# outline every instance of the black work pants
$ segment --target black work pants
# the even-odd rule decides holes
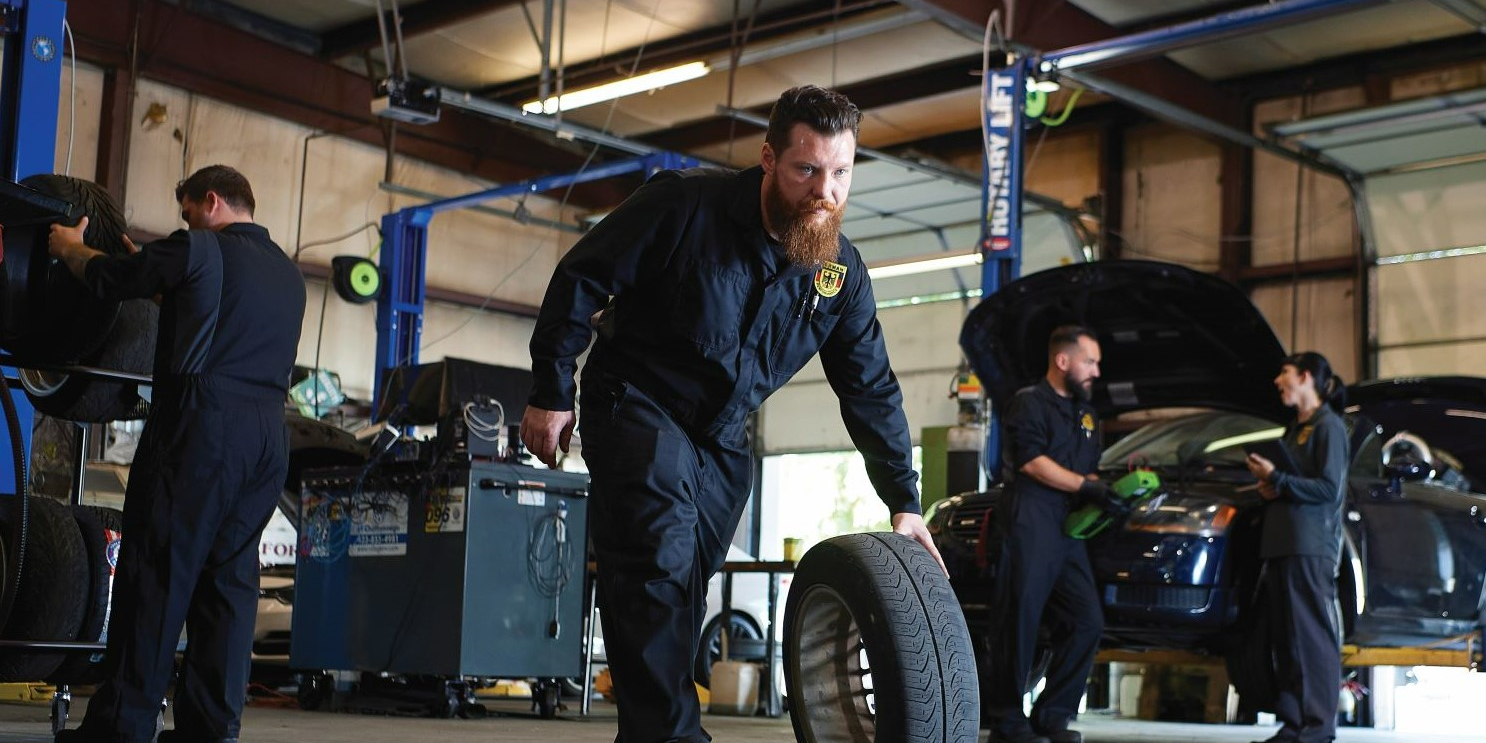
[[[1002,547],[992,594],[993,625],[990,652],[982,673],[984,714],[989,727],[1008,734],[1025,730],[1029,723],[1022,704],[1039,639],[1039,628],[1048,625],[1052,652],[1045,689],[1035,702],[1031,723],[1041,730],[1061,730],[1075,716],[1091,670],[1103,627],[1102,610],[1084,541],[1065,536],[1062,525],[1068,512],[1068,499],[1040,494],[1025,495],[1009,494],[998,514]]]
[[[1330,558],[1314,556],[1288,556],[1267,559],[1266,570],[1270,629],[1274,644],[1275,675],[1277,687],[1275,715],[1283,724],[1279,735],[1301,743],[1321,743],[1334,740],[1339,701],[1341,673],[1340,643],[1336,612],[1336,562]]]
[[[583,378],[581,431],[584,456],[591,473],[590,526],[597,565],[598,595],[607,655],[619,712],[618,743],[698,742],[711,740],[702,729],[692,670],[705,611],[708,581],[724,564],[728,547],[750,493],[751,457],[739,440],[733,447],[694,439],[649,398],[625,382],[589,369]]]
[[[210,409],[155,407],[145,429],[130,475],[124,506],[124,529],[108,628],[106,681],[92,698],[81,729],[89,739],[133,743],[153,740],[164,694],[169,684],[183,624],[189,636],[175,693],[175,727],[186,739],[205,741],[237,737],[246,691],[258,597],[259,538],[281,493],[287,473],[287,433],[281,401],[271,405],[256,403]]]

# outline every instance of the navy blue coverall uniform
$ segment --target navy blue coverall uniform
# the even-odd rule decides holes
[[[1003,544],[993,589],[993,606],[1001,606],[985,671],[984,717],[991,728],[1006,735],[1024,732],[1030,723],[1023,713],[1022,701],[1038,642],[1039,627],[1046,623],[1051,631],[1052,653],[1045,689],[1035,702],[1031,724],[1039,731],[1064,730],[1077,711],[1103,628],[1103,615],[1085,543],[1066,535],[1063,524],[1076,495],[1052,489],[1021,473],[1021,467],[1043,454],[1064,468],[1083,476],[1096,471],[1100,454],[1100,431],[1093,407],[1072,397],[1062,397],[1045,380],[1016,393],[1003,420],[1008,484],[998,518]]]
[[[751,491],[752,455],[745,439],[745,419],[819,352],[848,432],[865,459],[869,479],[893,513],[920,511],[900,387],[891,371],[867,272],[858,252],[843,236],[838,259],[819,268],[792,266],[764,230],[760,206],[761,167],[734,173],[716,170],[668,171],[656,175],[576,244],[559,264],[546,295],[531,344],[535,382],[530,404],[557,412],[574,409],[576,359],[594,335],[590,318],[600,311],[598,338],[583,371],[579,433],[592,480],[590,517],[606,646],[620,712],[618,742],[710,741],[702,729],[692,676],[709,580],[720,568]]]
[[[162,296],[151,407],[129,478],[124,507],[124,531],[107,639],[108,678],[91,699],[81,730],[87,740],[138,742],[154,740],[160,703],[169,683],[183,623],[189,638],[176,688],[174,717],[177,740],[212,741],[237,738],[246,690],[258,594],[258,543],[287,477],[288,435],[284,419],[285,394],[297,349],[305,305],[305,287],[299,271],[260,225],[242,223],[215,232],[180,230],[130,256],[96,256],[86,265],[86,282],[100,298],[120,299]]]
[[[1260,552],[1264,565],[1270,635],[1273,639],[1277,698],[1274,712],[1283,725],[1276,739],[1301,743],[1320,743],[1334,739],[1341,674],[1340,635],[1335,608],[1337,593],[1336,580],[1342,540],[1342,517],[1348,461],[1348,435],[1340,416],[1324,404],[1308,421],[1291,423],[1282,439],[1300,472],[1288,473],[1276,470],[1270,479],[1278,497],[1264,505]]]

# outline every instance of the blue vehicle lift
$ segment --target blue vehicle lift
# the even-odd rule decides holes
[[[0,175],[14,182],[34,174],[53,173],[57,138],[66,2],[59,0],[0,0],[0,33],[5,36],[4,55],[0,62],[0,170]],[[23,454],[29,460],[34,409],[19,384],[16,370],[6,366],[0,373],[17,382],[10,391],[20,422]],[[0,456],[0,490],[9,489],[16,475],[10,456]],[[10,440],[4,428],[0,428],[0,437]]]
[[[380,410],[387,376],[395,367],[418,364],[425,299],[428,226],[434,215],[446,211],[468,207],[491,200],[544,192],[591,181],[633,173],[642,173],[647,177],[660,170],[695,167],[698,160],[671,152],[654,152],[598,165],[572,173],[543,176],[468,194],[412,206],[384,215],[382,222],[383,245],[380,254],[380,265],[384,286],[378,300],[376,319],[377,334],[373,410]]]
[[[1353,190],[1355,204],[1361,203],[1362,176],[1322,157],[1298,153],[1201,116],[1144,93],[1085,74],[1085,70],[1144,59],[1187,47],[1280,27],[1333,14],[1386,4],[1388,0],[1291,0],[1234,11],[1199,20],[1044,53],[1011,45],[1003,69],[987,71],[983,84],[984,177],[982,230],[979,246],[982,253],[982,298],[988,297],[1018,277],[1021,268],[1023,187],[1026,133],[1030,124],[1023,105],[1028,80],[1066,78],[1080,85],[1115,97],[1158,117],[1252,148],[1260,149],[1343,178]],[[1000,475],[1001,439],[999,419],[993,417],[987,429],[983,469],[993,480]],[[1361,206],[1356,207],[1365,242],[1370,240],[1370,226]]]

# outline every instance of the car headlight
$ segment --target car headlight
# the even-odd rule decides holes
[[[1173,497],[1158,495],[1133,511],[1126,521],[1124,528],[1129,531],[1169,533],[1214,536],[1225,532],[1237,511],[1233,505],[1215,502],[1201,498]]]

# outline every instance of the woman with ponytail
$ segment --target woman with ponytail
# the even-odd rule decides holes
[[[1267,617],[1275,643],[1276,716],[1284,725],[1267,743],[1325,743],[1334,740],[1341,674],[1340,633],[1334,609],[1337,593],[1336,578],[1342,538],[1342,518],[1348,462],[1348,437],[1339,413],[1326,404],[1339,401],[1342,385],[1323,356],[1311,351],[1286,357],[1274,382],[1283,404],[1296,410],[1296,419],[1287,427],[1282,441],[1298,471],[1279,471],[1273,462],[1257,454],[1249,454],[1247,465],[1259,482],[1259,493],[1265,502],[1260,551],[1264,564]]]

